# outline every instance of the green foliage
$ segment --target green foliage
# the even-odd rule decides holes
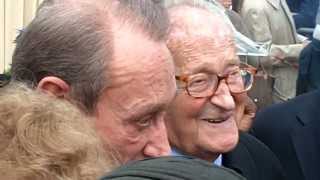
[[[4,74],[0,74],[1,75],[1,79],[4,80],[9,80],[11,77],[11,68],[7,69],[2,73]]]

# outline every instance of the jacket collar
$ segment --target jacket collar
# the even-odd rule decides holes
[[[317,112],[319,112],[318,108],[320,100],[320,90],[315,90],[313,93],[305,94],[305,96],[308,95],[309,97],[308,101],[304,102],[303,104],[299,106],[299,109],[297,109],[297,113],[296,115],[297,119],[301,124],[303,126],[307,125],[312,121],[317,121],[319,117],[315,116],[316,111]],[[309,101],[310,97],[312,97],[313,101]]]
[[[279,9],[281,8],[280,3],[281,0],[268,0],[266,1],[274,7],[274,8]]]

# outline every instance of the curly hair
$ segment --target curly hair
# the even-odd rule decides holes
[[[7,86],[0,88],[0,173],[3,179],[22,180],[41,180],[45,179],[50,180],[93,180],[98,178],[104,173],[109,171],[116,163],[112,151],[107,153],[86,116],[79,111],[76,107],[64,100],[55,98],[40,92],[32,90],[24,85],[12,82]]]

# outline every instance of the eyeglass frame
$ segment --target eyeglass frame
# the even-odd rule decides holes
[[[257,72],[257,68],[254,67],[246,63],[240,63],[239,66],[240,67],[236,70],[239,71],[244,70],[251,74],[253,79],[252,78],[252,82],[249,87],[242,91],[236,92],[231,92],[230,89],[228,90],[233,94],[240,94],[249,91],[252,87],[254,82],[254,78]],[[193,97],[189,91],[188,86],[188,77],[189,79],[190,75],[179,75],[181,76],[176,75],[175,78],[176,80],[181,81],[187,84],[185,85],[187,86],[183,87],[187,92],[189,96]],[[221,81],[227,78],[228,78],[228,76],[234,72],[236,71],[234,71],[230,73],[222,76],[217,74],[216,75],[218,79],[217,84],[217,85],[216,89],[212,90],[212,94],[207,96],[201,97],[194,97],[197,98],[203,98],[213,96],[219,86]],[[246,67],[241,67],[241,66],[245,66]],[[229,88],[229,84],[228,87]]]

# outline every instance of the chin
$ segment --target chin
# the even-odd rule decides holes
[[[223,147],[222,152],[225,153],[231,151],[235,148],[238,143],[239,138],[239,134],[237,132],[237,134],[225,139],[224,143],[220,145]]]
[[[239,136],[238,132],[236,133],[224,136],[219,138],[219,142],[214,144],[214,146],[218,148],[211,148],[214,149],[214,152],[222,153],[226,153],[232,151],[236,146],[238,144]],[[217,139],[216,141],[218,141]]]

